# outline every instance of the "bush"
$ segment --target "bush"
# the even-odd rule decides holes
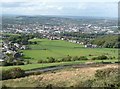
[[[13,66],[15,64],[13,62],[9,62],[5,61],[0,64],[3,66]]]
[[[98,60],[101,60],[108,59],[108,57],[104,55],[100,55],[102,56],[98,56]]]
[[[51,84],[49,84],[44,88],[49,89],[53,89],[53,85]]]
[[[89,56],[94,56],[91,54],[89,54]]]
[[[29,57],[23,56],[23,59],[31,59],[33,58]]]
[[[24,65],[24,62],[20,60],[17,60],[12,62],[6,61],[2,62],[1,65],[3,66],[7,66],[20,65]]]
[[[73,58],[70,60],[75,61],[79,60],[78,56],[73,56],[75,57],[71,57]]]
[[[10,69],[6,70],[3,70],[2,73],[2,80],[9,79],[11,79],[23,77],[25,76],[25,71],[18,67]]]
[[[114,56],[113,57],[113,58],[114,59],[119,59]]]
[[[84,56],[79,57],[79,60],[88,60],[88,58]]]
[[[62,59],[57,59],[56,62],[62,62]]]
[[[34,43],[35,44],[37,44],[36,40]]]
[[[49,60],[42,60],[42,63],[50,63]]]
[[[52,63],[56,61],[55,58],[51,57],[47,57],[48,61],[48,63]]]
[[[38,63],[43,63],[43,60],[38,60],[37,64]]]
[[[9,64],[5,61],[1,63],[1,66],[7,66]]]
[[[91,87],[93,84],[94,80],[89,80],[89,79],[85,81],[81,84],[83,85],[79,87]]]
[[[27,59],[26,64],[30,64],[32,63],[28,60]]]
[[[43,60],[41,59],[36,62],[38,63],[52,63],[52,59]]]
[[[108,77],[114,73],[118,74],[118,69],[116,68],[106,68],[108,69],[98,70],[96,71],[95,76],[97,78],[103,79],[107,77]]]
[[[98,58],[99,57],[95,57],[91,58],[91,60],[97,60]]]
[[[104,55],[100,55],[102,56],[94,57],[93,56],[92,60],[103,60],[108,59],[108,57]]]
[[[0,80],[11,79],[10,72],[9,70],[2,70],[1,73],[2,76]]]
[[[119,82],[120,75],[118,73],[118,68],[109,68],[105,69],[97,70],[95,74],[95,78],[88,80],[85,81],[81,84],[83,84],[82,87],[103,87],[103,89],[104,89],[105,86],[105,89],[120,89],[117,87],[120,87],[120,80]]]
[[[25,76],[25,71],[18,67],[19,68],[13,68],[9,70],[10,72],[11,78],[17,78]]]
[[[68,56],[61,59],[61,61],[67,62],[65,61],[71,61],[72,57],[68,55]]]
[[[1,89],[8,89],[10,88],[5,85],[2,85]]]
[[[113,59],[114,58],[110,56],[109,59]]]
[[[19,60],[17,60],[16,63],[16,65],[24,65],[24,62]]]
[[[64,61],[71,61],[72,57],[68,55],[68,56],[64,58]]]

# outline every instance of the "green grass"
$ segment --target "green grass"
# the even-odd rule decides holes
[[[18,66],[13,66],[1,67],[1,69],[7,69],[15,67],[19,67],[25,70],[28,70],[38,68],[44,68],[52,66],[56,66],[70,64],[78,64],[88,62],[92,60],[82,61],[77,61],[65,62],[55,63],[51,63],[37,64],[36,62],[41,59],[44,60],[48,57],[53,57],[57,59],[64,57],[68,55],[73,56],[85,56],[89,58],[90,60],[93,57],[95,57],[101,55],[107,55],[109,57],[115,57],[115,59],[109,60],[103,60],[106,62],[113,62],[117,61],[118,55],[118,49],[106,48],[84,48],[84,46],[79,44],[70,43],[66,41],[56,40],[51,40],[53,41],[46,39],[32,39],[29,41],[37,41],[38,44],[34,45],[30,45],[28,46],[32,49],[30,50],[23,50],[23,52],[25,55],[25,56],[33,58],[34,59],[30,59],[30,60],[33,64],[24,65]],[[94,60],[94,62],[101,62],[101,60]],[[89,56],[90,55],[91,55],[93,56]]]
[[[95,61],[91,60],[82,60],[80,61],[74,61],[66,62],[52,63],[47,63],[35,64],[31,64],[16,66],[8,66],[0,67],[0,70],[5,70],[16,67],[19,67],[24,70],[27,70],[39,68],[46,68],[54,66],[58,66],[67,65],[82,64],[86,63],[87,62],[93,62],[98,63],[103,61],[104,62],[112,62],[113,63],[119,61],[117,60],[93,60]]]
[[[38,44],[34,45],[30,45],[28,46],[32,49],[30,50],[25,50],[22,52],[26,55],[25,56],[33,58],[32,61],[34,61],[34,62],[41,59],[46,59],[48,57],[55,57],[57,59],[64,57],[68,55],[73,56],[87,56],[88,58],[92,58],[94,56],[105,55],[110,56],[115,56],[117,58],[118,53],[118,49],[102,48],[84,48],[84,46],[79,44],[70,43],[66,41],[56,40],[51,40],[53,41],[46,39],[32,39],[29,41],[37,41]],[[89,54],[93,55],[93,56],[89,56]]]
[[[5,70],[16,67],[19,67],[24,70],[28,70],[38,68],[45,68],[55,66],[65,65],[69,65],[76,64],[85,63],[85,61],[74,61],[72,62],[67,62],[53,63],[48,63],[34,64],[23,65],[17,66],[8,66],[0,67],[0,69]]]

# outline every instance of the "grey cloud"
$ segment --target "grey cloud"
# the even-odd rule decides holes
[[[21,7],[23,3],[24,2],[9,2],[5,3],[2,3],[2,7],[5,8],[10,8]]]

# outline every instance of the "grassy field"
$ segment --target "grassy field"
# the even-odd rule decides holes
[[[79,44],[70,43],[66,41],[58,40],[39,39],[32,39],[29,41],[35,41],[38,43],[34,45],[30,45],[28,46],[32,49],[28,50],[23,50],[23,54],[24,53],[26,57],[30,57],[33,58],[29,60],[34,64],[23,65],[19,66],[12,66],[0,67],[0,69],[7,69],[15,67],[19,67],[25,70],[28,70],[38,68],[44,68],[54,66],[65,65],[70,64],[68,65],[73,64],[78,64],[88,62],[101,62],[101,60],[96,60],[78,61],[63,62],[57,63],[45,63],[37,64],[37,61],[40,60],[44,60],[48,57],[53,57],[57,59],[64,57],[68,55],[73,56],[85,56],[89,58],[90,60],[93,57],[101,55],[107,55],[109,57],[115,57],[115,59],[109,60],[104,60],[102,61],[109,62],[113,62],[117,61],[118,55],[118,49],[106,48],[84,48],[84,46]],[[90,56],[91,55],[93,56]]]
[[[25,50],[22,52],[26,55],[25,56],[33,58],[32,61],[34,61],[44,59],[44,60],[48,57],[53,57],[58,59],[64,57],[68,55],[73,56],[85,56],[89,58],[96,56],[103,55],[112,56],[113,58],[113,56],[117,58],[118,53],[118,49],[104,48],[84,48],[84,46],[79,44],[70,43],[66,41],[59,40],[55,40],[41,39],[33,39],[29,40],[34,42],[35,41],[38,43],[34,45],[30,45],[28,46],[32,49],[30,50]],[[88,56],[91,55],[93,56]]]
[[[52,63],[46,63],[34,64],[36,63],[32,64],[23,65],[15,66],[8,66],[0,67],[0,70],[5,70],[16,67],[19,67],[24,70],[29,70],[39,68],[46,68],[54,66],[60,66],[65,65],[69,65],[82,64],[89,62],[93,62],[98,63],[103,61],[106,62],[113,62],[113,63],[117,61],[118,60],[94,60],[96,61],[89,60],[85,61],[87,60],[82,60],[80,61],[74,61],[66,62]]]
[[[28,46],[32,49],[27,50],[23,50],[23,54],[24,53],[26,57],[31,57],[30,62],[31,60],[32,64],[23,65],[15,66],[8,66],[0,67],[0,70],[5,70],[16,67],[19,67],[24,70],[28,70],[40,68],[46,68],[56,66],[67,65],[82,64],[90,62],[93,62],[98,63],[103,61],[106,62],[114,62],[118,61],[118,49],[106,48],[84,48],[84,46],[79,44],[70,43],[66,41],[58,40],[51,40],[53,41],[46,39],[33,39],[29,40],[35,42],[36,40],[37,44],[31,45]],[[12,79],[0,81],[3,85],[10,87],[48,87],[51,85],[57,87],[83,87],[90,83],[91,81],[88,80],[95,80],[95,76],[96,70],[100,69],[113,68],[118,68],[118,65],[116,64],[108,64],[104,66],[91,67],[85,68],[66,68],[55,71],[43,73],[38,75],[34,75],[28,76],[22,78]],[[86,56],[89,60],[72,61],[68,62],[64,62],[48,63],[39,63],[41,64],[35,63],[39,60],[46,60],[47,57],[53,57],[57,59],[64,57],[68,56],[66,55],[75,56]],[[105,55],[109,57],[115,57],[114,59],[102,60],[90,60],[90,59],[100,55]],[[98,84],[100,87],[101,81],[100,81],[96,81],[99,82],[94,84],[96,85],[95,88]],[[111,82],[114,79],[110,79]],[[106,80],[108,83],[107,79]]]
[[[0,69],[5,70],[16,67],[19,67],[24,70],[27,70],[39,68],[45,68],[55,66],[65,65],[69,65],[76,64],[85,63],[85,61],[75,61],[73,62],[67,62],[53,63],[48,63],[34,64],[30,64],[17,66],[5,66],[0,68]]]

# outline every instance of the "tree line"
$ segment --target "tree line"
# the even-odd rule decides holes
[[[102,47],[107,48],[120,48],[120,36],[118,35],[107,35],[99,37],[98,37],[91,41],[92,44],[95,44]]]

